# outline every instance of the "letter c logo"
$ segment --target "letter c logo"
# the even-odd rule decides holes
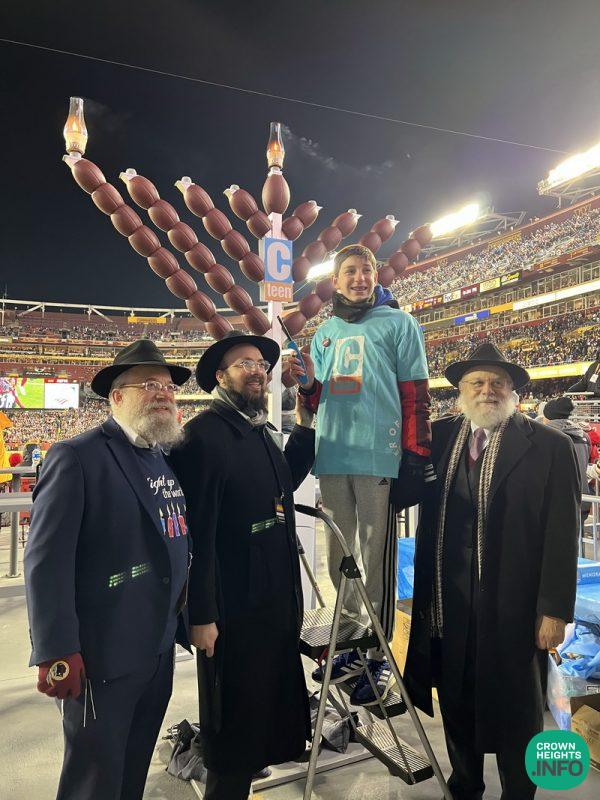
[[[267,255],[267,270],[270,280],[278,282],[287,282],[290,278],[292,266],[290,254],[290,248],[283,242],[275,241],[269,244]]]

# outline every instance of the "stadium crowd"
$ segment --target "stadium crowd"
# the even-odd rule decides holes
[[[213,340],[201,328],[180,329],[176,326],[164,326],[122,323],[118,325],[110,323],[109,321],[91,326],[77,324],[69,322],[52,322],[42,325],[30,324],[24,321],[16,322],[0,325],[0,337],[16,338],[23,337],[55,337],[67,342],[71,340],[110,342],[117,341],[119,342],[133,340],[137,338],[146,338],[159,342],[176,342],[180,340],[191,342],[207,340]]]
[[[205,394],[204,390],[200,388],[193,374],[179,389],[178,396],[184,395]]]
[[[590,315],[577,312],[550,319],[537,325],[517,325],[501,329],[486,330],[485,336],[473,336],[450,340],[428,339],[426,343],[429,367],[431,376],[441,375],[446,365],[452,361],[465,357],[473,347],[485,338],[489,337],[514,360],[528,367],[559,364],[580,361],[593,361],[600,344],[600,311],[596,310]],[[581,335],[577,334],[577,328],[585,328]]]
[[[549,223],[526,238],[506,241],[496,246],[492,244],[476,254],[468,254],[460,260],[435,265],[423,272],[414,272],[400,277],[392,284],[391,291],[402,305],[440,294],[519,269],[525,269],[544,260],[597,241],[600,231],[600,209],[591,209],[585,212],[557,223]]]
[[[4,430],[5,443],[8,450],[21,450],[27,442],[46,443],[50,444],[82,433],[102,423],[110,413],[107,402],[82,398],[82,403],[79,409],[59,410],[44,410],[4,411],[14,425]],[[201,410],[206,404],[187,403],[180,406],[183,424]]]

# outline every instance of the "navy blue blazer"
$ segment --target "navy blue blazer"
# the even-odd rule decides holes
[[[135,670],[158,652],[169,614],[171,569],[169,555],[150,490],[140,470],[131,444],[117,423],[110,417],[105,423],[83,434],[53,445],[47,455],[34,491],[29,537],[25,553],[25,582],[32,648],[30,666],[81,651],[88,676],[97,679],[111,679]],[[185,608],[179,616],[177,641],[189,649]]]

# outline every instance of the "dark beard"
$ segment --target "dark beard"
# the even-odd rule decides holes
[[[249,417],[253,417],[262,412],[267,412],[268,408],[268,401],[266,391],[255,397],[247,397],[233,388],[228,380],[226,383],[223,387],[232,402],[241,412]]]

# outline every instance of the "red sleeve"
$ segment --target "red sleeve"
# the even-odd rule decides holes
[[[600,444],[600,436],[597,431],[595,427],[590,427],[589,431],[585,432],[589,440],[590,444],[590,464],[594,463],[598,460],[599,456],[599,451],[598,444]]]
[[[300,386],[299,395],[302,405],[313,413],[317,411],[319,404],[323,386],[322,383],[315,379],[313,386],[310,391],[306,392]]]
[[[426,457],[431,456],[431,432],[430,411],[431,401],[427,379],[398,382],[402,413],[402,449]]]

